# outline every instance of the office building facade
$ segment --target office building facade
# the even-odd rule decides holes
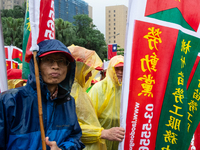
[[[20,5],[21,7],[26,0],[0,0],[0,10],[5,9],[14,9],[12,8],[16,5]]]
[[[55,0],[54,2],[55,14],[55,18],[61,18],[65,21],[73,22],[74,21],[73,16],[80,14],[87,14],[89,17],[89,10],[88,3],[87,3],[82,0]]]
[[[116,43],[121,47],[119,48],[124,48],[125,43],[126,29],[127,17],[128,9],[129,8],[124,5],[118,5],[116,6],[107,6],[106,9],[106,22],[105,20],[106,26],[105,24],[106,30],[105,34],[106,32],[105,38],[106,36],[106,42],[107,44],[112,43]]]
[[[92,7],[88,5],[89,4],[82,0],[54,0],[55,16],[55,18],[61,18],[65,21],[73,22],[74,21],[73,16],[77,15],[78,14],[87,14],[91,19],[92,17]],[[0,0],[0,10],[5,9],[13,9],[14,5],[18,5],[22,6],[23,4],[26,0]]]

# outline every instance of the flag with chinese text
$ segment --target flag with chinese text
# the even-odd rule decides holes
[[[54,0],[27,0],[26,14],[25,19],[24,28],[23,47],[23,52],[24,56],[23,59],[23,63],[22,78],[27,79],[29,72],[30,74],[29,67],[29,66],[27,62],[29,62],[32,56],[32,51],[36,50],[37,52],[39,49],[37,45],[38,43],[44,40],[50,39],[54,39],[55,37],[55,27],[54,20],[55,16],[54,7]]]
[[[117,55],[117,44],[108,44],[108,53],[107,51],[108,55],[108,59],[110,59],[115,56]]]
[[[121,112],[121,125],[126,131],[124,140],[119,146],[119,150],[132,150],[136,149],[143,150],[177,150],[175,149],[187,150],[190,146],[193,135],[200,120],[199,116],[200,114],[200,67],[199,63],[200,53],[200,29],[199,31],[200,17],[199,9],[200,3],[196,0],[191,1],[189,0],[182,1],[178,0],[163,1],[165,0],[129,0],[129,9],[126,36],[125,61],[123,83],[122,89]]]

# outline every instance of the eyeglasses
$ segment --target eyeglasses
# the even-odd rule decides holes
[[[61,67],[67,66],[71,63],[69,61],[63,58],[59,59],[56,60],[52,58],[48,58],[44,57],[45,58],[40,58],[41,62],[50,66],[51,66],[55,63],[53,62],[57,62],[58,66]]]

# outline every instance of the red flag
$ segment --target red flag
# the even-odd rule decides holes
[[[110,59],[115,56],[117,55],[117,44],[108,44],[108,59]]]
[[[11,69],[11,64],[12,66],[11,62],[13,61],[9,60],[6,60],[6,66],[7,70],[10,69]]]
[[[6,46],[4,46],[5,52],[5,58],[8,59],[8,47]]]
[[[7,70],[12,69],[18,69],[19,67],[18,62],[13,60],[6,60],[6,64]]]
[[[200,148],[199,139],[200,141],[200,123],[197,127],[192,139],[190,146],[188,150],[199,150]]]
[[[38,46],[36,45],[40,42],[44,40],[51,39],[55,39],[55,27],[54,20],[55,16],[54,7],[54,0],[35,0],[33,1],[29,1],[29,14],[30,20],[31,30],[30,34],[28,38],[28,44],[27,42],[25,61],[28,62],[29,62],[32,56],[32,51],[37,50],[39,50]],[[34,6],[38,6],[39,7],[34,7]]]
[[[23,53],[22,55],[22,50],[14,46],[11,48],[13,48],[12,55],[12,59],[19,59],[22,63],[22,57]]]
[[[18,69],[18,62],[13,60],[12,61],[12,68],[14,69]]]
[[[183,2],[182,2],[179,0],[174,0],[169,3],[168,1],[162,0],[149,0],[148,2],[147,0],[147,5],[145,15],[147,16],[152,14],[166,11],[171,9],[176,9],[181,12],[182,15],[185,20],[196,32],[199,26],[200,19],[200,15],[199,10],[200,4],[198,0],[187,0]],[[191,19],[191,16],[195,16],[195,19]],[[175,13],[174,15],[176,15]],[[171,18],[173,18],[172,16]],[[169,15],[170,17],[170,14]]]

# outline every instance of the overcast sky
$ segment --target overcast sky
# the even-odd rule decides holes
[[[88,5],[92,6],[93,8],[93,24],[97,26],[98,30],[100,30],[100,32],[102,32],[105,36],[105,7],[107,6],[124,5],[128,7],[128,4],[129,0],[83,0],[88,3]]]

